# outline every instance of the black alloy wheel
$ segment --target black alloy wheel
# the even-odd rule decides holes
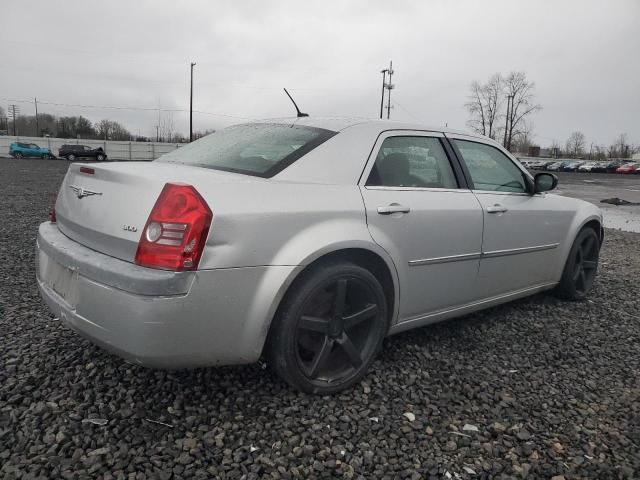
[[[576,292],[581,295],[585,295],[590,291],[597,271],[599,252],[598,239],[593,235],[589,235],[584,238],[576,250],[575,255],[574,268],[572,278],[575,284]]]
[[[66,160],[73,161],[71,162],[75,161],[76,157],[74,154],[68,154],[66,158],[68,159]]]
[[[16,159],[19,159],[23,158],[23,154],[19,152],[15,153],[14,155]]]
[[[591,228],[587,227],[580,231],[569,254],[560,283],[556,289],[556,293],[563,298],[573,300],[583,300],[589,293],[593,285],[597,272],[599,258],[600,240],[597,233]]]
[[[386,300],[380,283],[368,270],[352,264],[334,264],[317,268],[308,274],[296,285],[286,300],[282,312],[274,322],[268,346],[270,363],[289,384],[303,391],[324,394],[334,393],[346,389],[362,378],[379,349],[388,328]]]

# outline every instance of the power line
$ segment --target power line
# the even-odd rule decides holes
[[[63,107],[78,108],[103,109],[138,111],[144,111],[155,112],[159,111],[164,112],[179,112],[186,113],[191,110],[185,109],[169,109],[157,107],[142,107],[124,106],[102,105],[73,104],[45,101],[40,100],[37,104],[44,105],[59,106]],[[225,114],[205,111],[193,110],[194,113],[238,119],[245,120],[253,120],[254,118],[235,115]],[[0,97],[2,100],[19,103],[34,103],[30,100],[12,99],[3,97]]]

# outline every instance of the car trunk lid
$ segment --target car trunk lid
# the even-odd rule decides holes
[[[109,164],[72,164],[61,186],[56,203],[57,224],[61,232],[79,243],[99,252],[130,262],[134,261],[139,240],[148,217],[164,185],[169,182],[190,184],[202,192],[198,187],[205,185],[210,189],[216,184],[253,181],[249,176],[177,164],[153,162],[146,163],[122,162]]]

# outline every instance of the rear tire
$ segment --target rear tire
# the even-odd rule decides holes
[[[354,264],[343,262],[319,265],[306,272],[296,281],[287,294],[272,324],[266,347],[267,362],[289,385],[304,392],[324,395],[339,392],[352,386],[363,377],[381,347],[389,326],[386,299],[381,284],[371,272]]]
[[[597,233],[591,227],[586,227],[579,232],[569,253],[560,282],[555,289],[554,294],[560,298],[571,300],[581,300],[585,299],[591,290],[597,271],[599,257],[600,241]]]
[[[72,161],[72,162],[75,161],[76,157],[74,154],[70,154],[66,156],[67,160]]]

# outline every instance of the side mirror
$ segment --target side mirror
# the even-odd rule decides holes
[[[534,178],[534,193],[539,193],[549,191],[555,189],[558,183],[558,178],[553,174],[544,172],[546,173],[537,173]]]

